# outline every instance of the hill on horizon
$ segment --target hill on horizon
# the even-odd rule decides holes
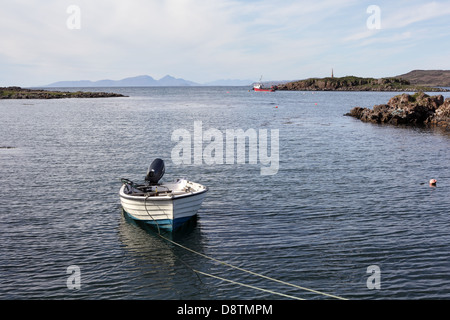
[[[94,81],[89,80],[67,81],[58,81],[41,87],[137,87],[170,86],[244,86],[253,84],[251,80],[227,79],[218,80],[202,84],[180,78],[177,78],[167,75],[158,80],[148,75],[139,75],[141,76],[130,77],[119,80],[109,80],[109,79]]]
[[[88,80],[68,81],[59,81],[40,87],[143,87],[166,86],[251,86],[255,81],[250,80],[228,79],[222,79],[201,84],[191,81],[167,75],[158,80],[148,75],[139,75],[141,76],[129,77],[119,80],[111,80],[107,79],[95,81]],[[400,78],[409,81],[411,85],[434,87],[450,87],[450,70],[414,70],[404,74],[392,77],[390,78]],[[274,81],[264,82],[265,84],[269,83],[274,84],[283,84],[294,81]]]
[[[414,70],[404,74],[396,76],[396,78],[401,78],[407,80],[414,85],[428,86],[439,87],[450,87],[450,70]]]
[[[139,75],[141,76],[130,77],[119,80],[109,80],[109,79],[94,81],[89,80],[67,81],[60,81],[49,84],[43,87],[118,87],[141,86],[187,86],[198,85],[197,83],[179,78],[175,78],[169,75],[157,80],[150,76],[146,75]]]

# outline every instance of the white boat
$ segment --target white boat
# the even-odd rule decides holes
[[[183,179],[178,179],[171,183],[158,183],[164,174],[165,169],[163,160],[159,159],[155,159],[150,166],[144,184],[137,184],[127,179],[122,179],[122,185],[119,192],[121,204],[125,213],[133,219],[147,223],[161,229],[172,231],[176,229],[195,216],[202,204],[208,188],[198,183]]]

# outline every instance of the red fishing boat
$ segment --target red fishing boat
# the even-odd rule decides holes
[[[274,86],[269,87],[271,88],[265,88],[262,83],[258,83],[254,85],[253,88],[254,91],[265,91],[272,92],[276,90],[276,87]]]
[[[262,77],[261,75],[260,81],[254,84],[253,89],[255,91],[261,91],[272,92],[276,90],[277,88],[277,87],[272,85],[270,88],[265,88],[261,81]]]

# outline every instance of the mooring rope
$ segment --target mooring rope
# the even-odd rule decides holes
[[[158,222],[151,215],[148,211],[146,204],[147,197],[144,201],[144,205],[147,213],[153,220],[157,227],[158,232],[158,236],[167,241],[175,245],[188,251],[208,259],[227,266],[262,278],[269,280],[299,289],[330,297],[341,300],[347,300],[345,298],[311,289],[269,277],[252,271],[241,268],[208,256],[184,246],[174,241],[169,239],[161,234]],[[305,300],[300,298],[288,295],[265,289],[260,288],[253,286],[241,283],[231,280],[223,278],[199,271],[191,268],[191,270],[197,273],[232,283],[237,284],[259,290],[295,299],[300,300]]]
[[[152,215],[148,212],[147,206],[146,202],[147,200],[150,196],[149,195],[145,197],[144,202],[144,206],[147,213],[150,217],[155,223],[157,227],[158,231],[159,236],[160,234],[160,230],[159,225]]]
[[[238,282],[220,277],[206,273],[196,270],[193,269],[194,272],[207,276],[231,283],[236,284],[254,289],[266,292],[273,294],[282,296],[298,300],[306,300],[304,299],[277,292],[270,290],[265,289],[250,285]]]
[[[264,275],[248,270],[241,268],[208,256],[191,249],[171,240],[164,236],[159,233],[158,236],[167,241],[188,251],[196,254],[208,259],[227,266],[247,273],[276,282],[299,289],[330,297],[333,298],[343,300],[348,300],[342,297],[322,292],[304,287],[273,278]],[[230,280],[225,280],[230,282],[237,283]],[[212,277],[217,277],[212,275],[211,275],[207,274]],[[204,273],[194,270],[195,272]],[[261,289],[264,290],[266,289]],[[300,298],[295,298],[298,299]]]

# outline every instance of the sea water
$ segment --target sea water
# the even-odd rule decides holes
[[[154,158],[162,158],[166,165],[166,182],[184,176],[210,188],[196,220],[180,231],[167,236],[172,240],[194,251],[244,269],[289,283],[350,299],[450,299],[450,136],[441,130],[368,124],[343,115],[355,106],[371,107],[388,101],[394,92],[254,92],[247,87],[155,87],[151,88],[111,88],[87,89],[123,93],[129,97],[100,99],[0,100],[0,215],[0,299],[288,299],[274,293],[258,290],[254,287],[306,299],[322,299],[326,297],[246,273],[217,263],[164,240],[153,230],[137,224],[123,216],[118,195],[121,177],[140,182]],[[176,129],[193,133],[195,122],[201,122],[203,130],[278,130],[277,148],[279,159],[277,171],[271,175],[262,175],[260,161],[182,163],[171,158],[178,142],[172,138]],[[251,286],[244,286],[194,272],[194,270]],[[437,178],[437,186],[429,187],[428,180]]]

